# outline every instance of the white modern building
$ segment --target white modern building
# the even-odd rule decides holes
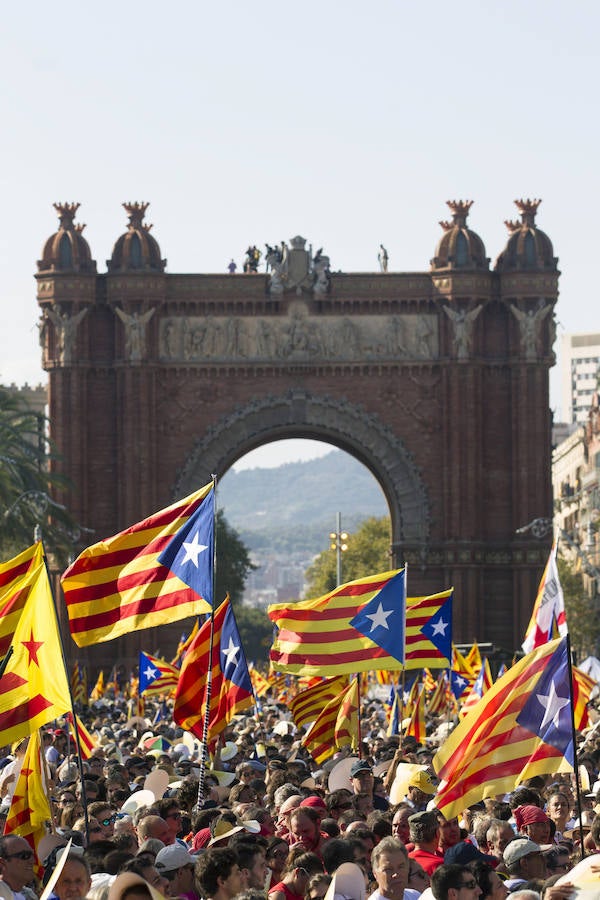
[[[587,421],[593,393],[597,390],[597,381],[600,362],[600,333],[562,334],[560,354],[561,390],[561,417],[563,421],[573,423],[583,423]]]

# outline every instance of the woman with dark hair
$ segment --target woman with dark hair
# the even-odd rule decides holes
[[[475,878],[481,891],[481,895],[479,900],[505,900],[508,894],[508,891],[504,883],[492,866],[482,861],[477,861],[469,864],[468,868],[472,871]]]
[[[269,889],[269,900],[303,900],[309,882],[312,876],[323,872],[323,865],[317,854],[310,852],[293,852],[289,856],[280,881]]]
[[[560,842],[564,833],[569,826],[570,816],[570,806],[568,796],[560,791],[555,790],[549,795],[546,806],[546,812],[550,819],[554,822],[556,830],[555,835],[555,842]]]
[[[289,852],[289,844],[282,838],[273,835],[268,841],[266,852],[266,864],[271,873],[270,884],[274,885],[280,882]]]

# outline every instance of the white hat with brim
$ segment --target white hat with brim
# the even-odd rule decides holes
[[[234,825],[225,820],[216,827],[215,832],[208,845],[210,847],[219,842],[230,837],[235,834],[244,831],[252,834],[256,834],[260,833],[260,823],[255,820],[251,820],[243,822],[241,820],[238,824]]]

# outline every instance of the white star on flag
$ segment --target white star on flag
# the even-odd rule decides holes
[[[148,680],[153,679],[155,678],[158,673],[158,671],[154,668],[150,666],[148,666],[144,671],[144,675]]]
[[[375,628],[380,626],[389,630],[389,626],[386,619],[392,614],[393,610],[385,611],[383,608],[382,603],[380,603],[375,613],[371,614],[366,614],[366,618],[370,618],[372,622],[371,631],[375,630]]]
[[[456,685],[460,687],[464,687],[467,683],[467,680],[461,676],[456,676],[455,681]]]
[[[444,622],[442,618],[435,623],[432,623],[432,636],[441,635],[445,638],[445,634],[447,627],[448,629],[449,622]]]
[[[223,649],[223,653],[227,661],[226,662],[225,669],[231,664],[236,665],[237,661],[236,657],[240,647],[235,645],[231,636],[230,638],[228,647]]]
[[[545,710],[544,717],[540,726],[540,731],[543,731],[551,722],[558,730],[560,711],[570,703],[569,698],[564,698],[558,695],[553,681],[550,686],[550,693],[547,695],[536,694],[537,699]]]
[[[185,555],[182,561],[182,565],[189,561],[193,563],[196,568],[198,568],[198,559],[199,555],[208,549],[207,545],[199,544],[198,537],[198,531],[191,542],[183,542],[182,545],[185,551]]]

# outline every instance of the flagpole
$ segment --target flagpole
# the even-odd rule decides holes
[[[56,599],[51,577],[44,545],[42,540],[42,554],[53,604],[56,625],[64,670],[67,683],[73,721],[77,754],[77,761],[81,786],[81,797],[82,801],[85,827],[86,841],[89,845],[89,820],[87,806],[87,798],[85,790],[85,774],[83,768],[83,760],[81,750],[81,744],[78,730],[71,683],[68,673],[64,646],[58,618]],[[67,760],[70,755],[70,738],[68,728],[67,731]]]
[[[358,743],[357,746],[359,759],[362,758],[362,740],[361,717],[361,705],[360,674],[356,672],[355,677],[357,681],[358,708],[357,715],[357,739]]]
[[[208,740],[210,709],[212,689],[213,648],[214,642],[214,618],[217,560],[217,533],[216,524],[217,502],[217,474],[210,474],[213,482],[214,499],[213,512],[213,544],[212,579],[212,601],[210,617],[209,650],[205,694],[205,707],[200,748],[200,758],[198,791],[196,805],[198,809],[202,808],[204,801],[204,796],[206,769],[206,765],[208,757]]]
[[[582,813],[581,790],[579,768],[577,758],[577,746],[574,713],[573,690],[573,677],[571,651],[570,635],[567,631],[566,638],[568,672],[569,682],[570,710],[571,730],[574,760],[574,767],[577,807],[578,811],[580,840],[580,850],[582,859],[586,856],[584,844],[584,834],[583,830]]]

